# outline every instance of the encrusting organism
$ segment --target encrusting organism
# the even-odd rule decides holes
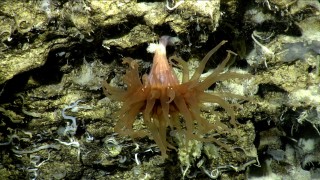
[[[148,50],[154,52],[153,64],[149,75],[143,75],[142,79],[139,76],[138,64],[136,60],[129,58],[124,58],[122,63],[130,65],[122,79],[126,85],[126,89],[111,86],[107,82],[103,81],[103,88],[104,92],[110,99],[122,102],[122,108],[114,115],[119,118],[114,130],[121,135],[128,135],[134,138],[144,136],[148,134],[146,131],[134,131],[133,126],[137,116],[141,112],[143,116],[143,120],[159,148],[163,157],[167,158],[167,150],[175,148],[166,140],[167,127],[179,131],[185,135],[186,140],[192,139],[196,139],[204,141],[212,141],[225,148],[229,148],[229,146],[212,137],[203,138],[199,136],[212,131],[221,134],[231,132],[231,128],[217,119],[214,123],[210,123],[200,114],[204,103],[215,103],[224,108],[231,118],[230,122],[234,127],[236,126],[235,113],[233,109],[233,105],[224,100],[224,98],[239,98],[239,96],[228,93],[214,93],[205,91],[211,86],[218,81],[236,78],[245,78],[249,75],[232,72],[224,72],[225,67],[233,53],[229,50],[226,58],[223,61],[211,74],[202,80],[201,75],[209,58],[227,41],[223,41],[207,53],[200,63],[193,75],[189,78],[189,71],[187,63],[178,57],[173,57],[169,58],[170,62],[176,61],[182,69],[182,79],[180,83],[178,79],[167,59],[166,54],[166,45],[172,45],[177,41],[177,37],[163,36],[159,39],[159,44],[152,44]]]

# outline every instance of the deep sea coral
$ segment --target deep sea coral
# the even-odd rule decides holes
[[[154,52],[153,64],[149,75],[144,75],[141,80],[139,74],[137,61],[130,58],[124,58],[123,63],[128,64],[129,68],[123,78],[123,80],[126,85],[126,89],[119,88],[110,86],[107,82],[103,81],[103,89],[105,94],[112,99],[123,103],[122,108],[114,115],[119,118],[114,130],[121,135],[128,135],[134,138],[146,135],[148,132],[134,131],[133,124],[138,114],[142,113],[144,122],[161,151],[162,157],[167,157],[167,152],[168,148],[175,148],[167,142],[166,136],[167,128],[169,127],[183,133],[186,139],[196,139],[209,141],[213,141],[219,145],[229,149],[229,146],[212,137],[201,138],[200,135],[205,134],[211,131],[221,134],[231,132],[229,127],[218,119],[214,123],[210,123],[200,114],[204,103],[215,103],[224,108],[231,118],[230,123],[236,127],[235,113],[233,109],[233,105],[223,99],[227,97],[238,97],[238,96],[226,93],[210,93],[205,91],[216,82],[232,78],[242,78],[248,75],[231,72],[224,72],[224,69],[232,54],[229,50],[227,56],[223,61],[214,71],[214,72],[202,80],[201,75],[208,60],[226,41],[222,41],[203,58],[193,75],[189,78],[189,71],[187,63],[181,59],[176,57],[171,57],[169,61],[176,61],[181,67],[183,73],[181,83],[178,79],[167,59],[166,54],[166,46],[171,44],[177,39],[168,36],[164,36],[160,38],[159,44],[153,44],[152,48]]]

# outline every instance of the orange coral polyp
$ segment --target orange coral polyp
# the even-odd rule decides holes
[[[125,58],[123,62],[129,64],[129,68],[123,78],[124,82],[127,86],[126,90],[110,86],[107,82],[103,81],[103,87],[104,93],[112,99],[123,102],[121,109],[115,114],[119,119],[114,130],[121,135],[130,135],[132,138],[144,136],[148,133],[144,131],[134,131],[133,127],[136,117],[139,113],[143,113],[143,120],[154,140],[159,147],[163,157],[167,157],[168,148],[175,148],[167,142],[166,138],[167,127],[177,130],[185,134],[187,140],[193,138],[203,140],[199,135],[213,130],[221,134],[231,132],[229,127],[217,119],[213,125],[201,116],[201,105],[206,102],[218,104],[225,109],[231,118],[231,124],[236,125],[235,116],[232,105],[222,99],[229,96],[220,97],[216,94],[205,92],[205,90],[213,84],[223,79],[248,77],[246,75],[229,72],[223,72],[225,66],[230,58],[230,51],[224,61],[216,68],[214,72],[202,81],[199,79],[202,73],[208,60],[226,41],[222,41],[206,55],[200,63],[193,76],[189,79],[189,70],[186,62],[179,58],[173,57],[169,60],[174,60],[182,66],[182,83],[179,82],[168,61],[166,55],[165,44],[159,42],[159,46],[155,51],[152,68],[148,76],[144,74],[142,82],[139,74],[137,61],[130,58]],[[212,141],[225,148],[230,149],[228,145],[222,143],[212,137],[205,140]],[[180,122],[180,115],[184,119]]]

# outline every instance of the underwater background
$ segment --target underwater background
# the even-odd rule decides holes
[[[135,0],[0,0],[0,179],[222,179],[294,179],[320,179],[320,85],[320,2],[315,0]],[[233,55],[221,74],[226,73],[248,74],[247,78],[218,79],[206,92],[211,93],[221,92],[221,98],[232,105],[237,126],[230,123],[230,116],[219,103],[202,103],[201,117],[217,127],[208,133],[200,135],[204,138],[213,137],[220,142],[192,139],[186,140],[183,116],[179,117],[183,128],[167,127],[166,132],[167,141],[173,146],[164,159],[161,155],[160,149],[151,135],[135,138],[114,133],[114,127],[119,120],[117,114],[123,103],[114,100],[103,92],[102,81],[125,90],[129,84],[122,82],[129,66],[122,63],[123,58],[133,58],[139,65],[139,74],[141,78],[151,70],[153,54],[146,51],[149,45],[158,42],[163,35],[179,38],[180,43],[166,48],[168,58],[174,56],[185,60],[192,75],[206,54],[223,40],[228,41],[209,60],[200,79],[215,71],[231,51]],[[141,114],[132,118],[133,130],[150,132]],[[183,68],[170,61],[177,78],[182,79]],[[193,126],[201,126],[196,121]],[[225,148],[225,144],[233,150]]]

